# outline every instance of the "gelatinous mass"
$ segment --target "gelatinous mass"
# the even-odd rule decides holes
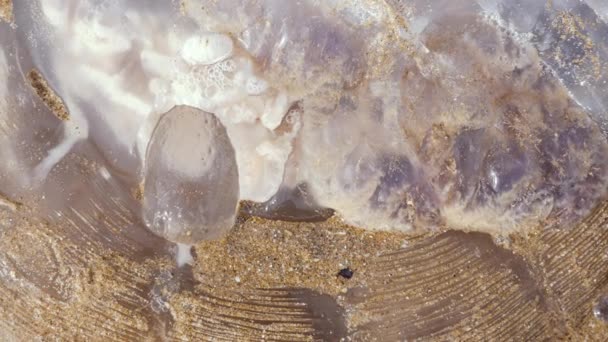
[[[153,230],[173,240],[182,241],[191,225],[210,225],[197,232],[195,240],[223,231],[232,217],[236,199],[265,203],[263,215],[273,217],[273,210],[288,201],[309,215],[311,208],[330,208],[354,225],[374,229],[422,230],[446,227],[503,232],[541,223],[553,227],[583,217],[606,194],[608,149],[606,138],[608,11],[602,1],[431,1],[359,1],[355,0],[309,1],[258,0],[210,1],[152,1],[104,0],[33,0],[14,3],[14,15],[18,30],[2,25],[3,52],[0,56],[1,94],[3,99],[35,95],[12,85],[26,82],[18,77],[34,67],[64,103],[70,115],[54,143],[30,161],[23,146],[16,148],[14,140],[2,141],[3,173],[14,183],[13,194],[31,190],[80,140],[93,140],[116,170],[127,170],[144,180],[144,216],[158,218],[173,205],[167,217],[185,224],[176,232]],[[182,122],[166,113],[176,106],[188,106],[189,115],[201,114]],[[306,189],[305,200],[284,194],[303,194],[293,189]],[[12,135],[27,136],[27,127]]]
[[[161,118],[153,133],[147,149],[144,179],[143,202],[144,218],[148,227],[160,236],[186,244],[220,237],[233,226],[239,197],[238,188],[238,174],[234,151],[224,128],[214,115],[188,107],[176,107]]]

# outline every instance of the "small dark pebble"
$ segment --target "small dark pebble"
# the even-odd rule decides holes
[[[341,269],[338,273],[338,276],[342,277],[346,279],[350,279],[353,277],[354,273],[354,271],[349,268],[343,268],[345,269]]]

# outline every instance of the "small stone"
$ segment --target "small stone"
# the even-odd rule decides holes
[[[354,271],[347,267],[347,268],[342,269],[338,272],[338,276],[342,277],[346,279],[350,279],[353,277],[354,273]]]

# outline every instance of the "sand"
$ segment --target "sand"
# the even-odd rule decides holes
[[[68,227],[54,226],[36,219],[26,206],[17,206],[1,211],[0,223],[11,222],[2,230],[0,268],[3,281],[0,288],[1,331],[20,340],[42,335],[49,339],[134,340],[160,340],[162,335],[179,339],[258,340],[263,337],[305,341],[313,337],[328,340],[349,336],[356,340],[393,340],[400,336],[441,340],[451,336],[459,339],[482,340],[505,338],[531,339],[550,338],[594,339],[608,333],[605,324],[593,317],[591,307],[608,285],[608,265],[605,254],[608,244],[606,205],[602,205],[586,223],[561,231],[533,231],[525,235],[496,239],[486,234],[451,231],[421,236],[408,236],[401,233],[367,231],[347,226],[334,216],[326,222],[306,223],[270,221],[254,217],[242,217],[236,227],[225,239],[200,244],[194,247],[195,264],[178,269],[171,255],[146,252],[137,257],[100,244],[81,246],[57,233],[69,231]],[[339,270],[347,267],[354,271],[351,280],[338,276]]]

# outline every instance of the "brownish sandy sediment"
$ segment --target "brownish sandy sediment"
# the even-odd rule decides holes
[[[27,78],[31,86],[37,95],[52,112],[61,120],[65,121],[69,120],[70,116],[68,111],[60,97],[56,95],[52,88],[48,84],[43,75],[37,69],[33,69],[27,74]]]
[[[7,22],[12,22],[13,20],[12,4],[12,0],[0,0],[0,20],[4,20]]]
[[[194,266],[177,269],[171,257],[151,257],[139,260],[99,247],[92,252],[57,235],[62,229],[37,220],[22,206],[1,211],[0,222],[11,224],[3,229],[0,243],[0,262],[3,280],[0,286],[1,330],[8,336],[20,339],[42,336],[52,339],[131,340],[138,339],[157,340],[166,335],[176,339],[258,340],[263,337],[290,340],[333,340],[337,336],[351,336],[355,340],[369,340],[383,335],[387,340],[424,337],[433,340],[452,338],[469,340],[570,338],[575,340],[608,336],[606,325],[592,316],[592,305],[608,284],[608,264],[604,253],[608,248],[608,205],[603,204],[583,224],[567,229],[550,231],[534,230],[527,234],[496,239],[486,234],[451,231],[422,236],[408,236],[402,233],[366,231],[344,225],[337,218],[315,223],[298,223],[263,220],[255,217],[241,219],[233,231],[223,240],[202,243],[195,247],[196,260]],[[355,270],[352,279],[340,278],[337,273],[343,266]]]
[[[252,218],[239,225],[223,240],[200,243],[195,250],[198,255],[194,270],[196,278],[234,288],[253,287],[259,288],[302,287],[333,295],[345,293],[348,288],[355,285],[363,286],[369,272],[369,261],[379,255],[398,250],[412,239],[403,233],[379,232],[367,231],[345,225],[335,217],[323,223],[305,223],[270,221],[257,218]],[[338,276],[338,272],[345,268],[351,268],[355,274],[350,281]]]

